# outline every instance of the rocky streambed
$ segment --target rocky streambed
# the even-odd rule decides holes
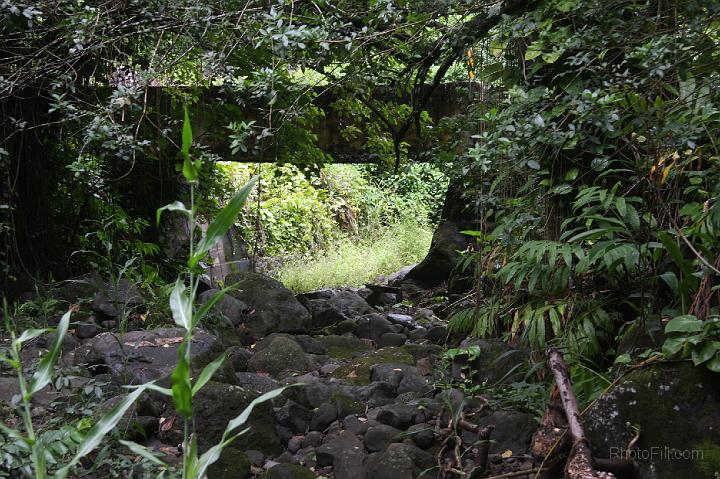
[[[250,430],[225,450],[208,475],[212,479],[238,479],[256,476],[274,478],[401,479],[447,477],[484,477],[502,474],[535,478],[535,473],[521,473],[537,467],[543,459],[531,457],[531,442],[539,422],[527,411],[502,408],[485,395],[468,395],[451,385],[453,376],[463,376],[466,364],[442,361],[448,339],[447,323],[432,309],[406,306],[397,295],[423,295],[422,288],[410,282],[396,284],[397,288],[325,290],[296,296],[273,279],[250,272],[227,279],[239,288],[213,307],[213,333],[202,329],[192,343],[193,369],[198,370],[222,354],[228,357],[223,366],[194,399],[195,425],[201,450],[218,442],[226,425],[259,395],[284,385],[297,384],[280,397],[255,409],[249,421]],[[110,295],[96,283],[90,316],[84,318],[67,339],[61,365],[76,372],[59,390],[47,389],[36,398],[35,414],[41,419],[70,404],[78,391],[98,387],[104,399],[98,410],[107,410],[124,396],[122,386],[155,380],[166,386],[177,360],[182,330],[166,327],[120,333],[112,329],[119,308],[140,299],[130,285]],[[183,421],[167,398],[147,393],[118,427],[120,434],[147,445],[171,462],[180,461]],[[642,423],[642,413],[626,405],[637,401],[632,384],[624,382],[620,393],[603,400],[589,414],[589,426],[599,455],[627,430],[623,422],[629,416]],[[513,350],[498,340],[466,340],[462,346],[475,346],[478,353],[471,366],[478,382],[517,379],[518,367],[528,359],[524,352]],[[646,375],[640,377],[645,397],[658,385],[661,403],[680,399],[661,396],[672,387],[680,391],[683,386],[668,383],[670,375]],[[686,433],[706,442],[707,430],[668,405],[667,412]],[[16,392],[13,377],[0,376],[0,400],[9,401]],[[44,345],[42,337],[24,352],[29,363],[43,354]],[[660,462],[642,477],[667,477]],[[662,428],[655,428],[655,434],[644,441],[662,440]],[[215,291],[207,290],[197,298],[205,302]]]

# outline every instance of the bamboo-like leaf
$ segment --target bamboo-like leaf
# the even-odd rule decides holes
[[[192,417],[192,390],[190,382],[190,370],[188,362],[185,356],[185,351],[186,345],[184,342],[179,349],[179,361],[171,376],[172,388],[172,394],[174,406],[178,413],[187,418]]]
[[[222,450],[238,437],[244,434],[250,430],[249,426],[238,433],[226,438],[223,435],[223,440],[209,449],[201,455],[197,463],[197,470],[194,477],[200,478],[204,478],[208,467],[217,461],[220,457],[222,453]]]
[[[148,388],[148,385],[143,385],[138,387],[128,395],[101,418],[88,433],[78,448],[75,455],[71,461],[56,473],[56,479],[65,479],[71,470],[82,458],[86,456],[96,448],[107,434],[114,429],[125,413]]]
[[[162,207],[157,209],[156,214],[156,221],[159,226],[161,216],[164,211],[179,211],[187,216],[191,215],[191,211],[183,203],[179,201],[174,202],[166,205]]]
[[[131,441],[123,440],[119,440],[119,442],[127,447],[134,453],[142,457],[159,466],[167,467],[167,464],[156,456],[153,452],[146,447],[135,442]]]
[[[195,396],[202,388],[213,376],[222,365],[226,358],[224,354],[212,362],[207,365],[203,370],[195,383],[192,387],[192,396]]]
[[[18,344],[22,344],[52,330],[48,328],[44,328],[42,329],[28,329],[23,332],[20,337],[15,340]]]
[[[233,286],[228,286],[217,292],[208,300],[201,306],[199,307],[194,316],[194,322],[197,324],[227,292],[231,290]]]
[[[178,278],[170,296],[169,301],[172,314],[175,324],[184,328],[189,331],[192,326],[192,306],[190,298],[187,296],[186,292],[187,288],[182,281]]]
[[[54,343],[48,352],[41,360],[37,370],[33,376],[30,386],[28,390],[26,399],[30,400],[30,397],[42,389],[50,383],[54,370],[55,365],[61,353],[64,339],[67,333],[71,312],[69,311],[62,316],[58,326]]]
[[[234,223],[237,217],[245,203],[249,194],[254,186],[258,176],[256,176],[240,189],[230,201],[220,212],[213,222],[209,225],[205,234],[198,244],[194,255],[189,259],[188,263],[191,268],[195,267],[199,261],[203,259],[207,253],[227,232]]]
[[[262,403],[275,398],[282,394],[288,387],[300,386],[302,385],[297,383],[292,385],[287,386],[270,391],[253,400],[245,409],[242,413],[227,424],[225,431],[228,434],[245,423],[249,417],[254,407]]]
[[[191,159],[189,154],[192,143],[192,130],[187,107],[184,107],[184,119],[182,133],[182,146],[181,151],[183,158],[183,164],[182,173],[186,180],[190,182],[196,181],[199,175],[198,166]]]

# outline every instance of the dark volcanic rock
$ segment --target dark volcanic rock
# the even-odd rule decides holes
[[[373,454],[369,456],[366,462],[367,470],[369,479],[414,479],[420,476],[421,472],[431,468],[435,465],[434,457],[426,452],[414,446],[402,443],[389,444],[385,451]],[[434,475],[427,474],[421,477],[434,477]]]
[[[585,416],[586,432],[595,455],[602,458],[615,457],[624,454],[639,461],[642,479],[689,479],[718,477],[720,472],[720,384],[716,374],[688,363],[680,363],[651,365],[628,373],[612,390],[598,399]],[[635,434],[635,425],[641,431],[635,449],[629,451],[625,449]]]
[[[245,324],[256,337],[261,337],[270,332],[303,333],[309,331],[311,320],[310,312],[295,298],[293,293],[276,280],[258,273],[245,272],[229,275],[225,280],[226,284],[236,284],[237,290],[230,293],[234,297],[246,303],[251,311],[246,315]]]
[[[466,235],[461,234],[458,225],[452,221],[445,221],[439,225],[433,235],[429,252],[425,258],[405,276],[405,279],[415,280],[428,287],[433,287],[447,280],[462,257],[460,252],[466,249],[472,242],[472,238]]]
[[[308,367],[308,361],[303,350],[298,343],[289,337],[282,335],[271,335],[256,346],[257,352],[248,361],[248,370],[256,372],[265,372],[277,377],[282,371],[288,371],[305,372]]]
[[[378,424],[367,429],[363,441],[367,450],[371,452],[375,452],[383,450],[390,444],[394,442],[399,442],[403,439],[399,436],[403,433],[401,430],[385,424]]]
[[[169,378],[177,363],[179,347],[185,332],[179,328],[160,328],[154,330],[129,332],[124,334],[103,333],[83,343],[76,351],[73,362],[77,365],[87,365],[94,374],[109,373],[118,384],[140,384],[148,381]],[[198,368],[210,362],[222,353],[222,346],[217,338],[205,332],[198,330],[193,337],[191,352],[192,356],[192,366]],[[214,376],[230,383],[235,383],[235,378],[225,377],[232,375],[222,367]]]
[[[232,325],[237,326],[242,322],[244,312],[248,310],[248,305],[228,294],[225,294],[219,299],[211,309],[209,314],[227,319]],[[201,293],[198,297],[199,304],[204,304],[216,295],[220,291],[216,289],[211,289]]]
[[[495,426],[491,436],[490,453],[501,453],[508,450],[512,451],[514,455],[521,455],[529,453],[531,439],[533,434],[538,427],[538,423],[532,414],[509,410],[500,410],[492,413],[491,415],[483,417],[475,421],[479,426],[483,427],[491,424]],[[471,439],[471,435],[463,434],[467,439]]]

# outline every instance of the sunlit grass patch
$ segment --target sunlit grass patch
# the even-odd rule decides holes
[[[285,264],[275,272],[275,276],[289,288],[297,292],[305,292],[325,288],[348,286],[359,287],[366,283],[374,281],[379,275],[390,274],[409,264],[416,263],[422,260],[428,251],[432,235],[430,228],[411,223],[400,223],[388,227],[366,239],[344,238],[332,244],[322,253],[315,258],[296,260]]]

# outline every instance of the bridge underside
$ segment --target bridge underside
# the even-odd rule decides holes
[[[192,105],[190,111],[195,139],[200,144],[206,145],[210,151],[226,161],[272,163],[282,159],[288,152],[282,150],[282,146],[271,140],[266,141],[261,148],[252,144],[248,145],[248,152],[233,153],[231,149],[228,126],[230,122],[255,121],[257,126],[267,124],[266,114],[260,107],[225,96],[215,91],[208,89],[202,91],[198,102]],[[378,125],[383,128],[382,122],[377,122],[369,128],[368,121],[353,118],[334,104],[343,97],[332,92],[323,92],[314,99],[313,106],[324,112],[317,116],[312,132],[316,139],[315,146],[331,157],[333,163],[378,163],[382,155],[372,152],[368,145],[368,131],[377,131]],[[427,114],[432,124],[436,126],[442,118],[455,116],[464,113],[468,94],[468,86],[450,83],[439,86],[423,109]],[[418,134],[417,125],[413,125],[402,138],[413,161],[427,161],[430,139],[428,134]],[[148,91],[148,102],[163,112],[176,118],[182,117],[179,105],[161,86]],[[399,105],[410,103],[410,99],[387,94],[373,98],[373,102],[393,102]],[[285,126],[298,128],[289,120]]]

